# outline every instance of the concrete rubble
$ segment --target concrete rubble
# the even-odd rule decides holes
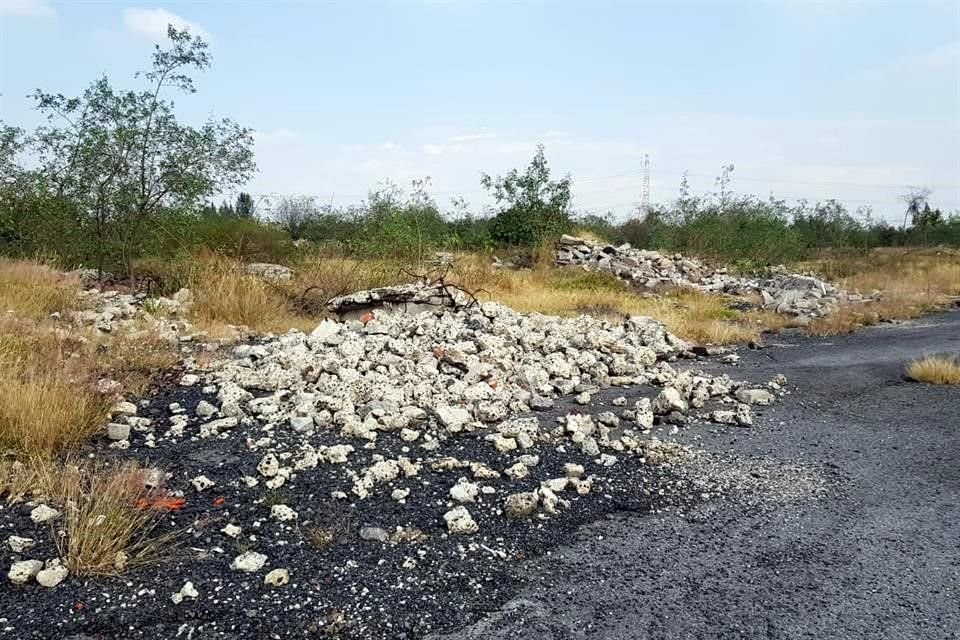
[[[595,243],[586,239],[565,235],[557,243],[555,257],[557,266],[574,266],[611,273],[641,290],[652,291],[668,287],[694,288],[701,291],[737,295],[757,295],[761,308],[794,317],[800,325],[826,315],[841,304],[866,302],[880,297],[879,290],[866,295],[844,291],[827,282],[812,275],[791,273],[781,266],[772,268],[767,277],[745,277],[732,274],[725,267],[713,268],[702,262],[679,254],[665,255],[657,251],[637,249],[625,244],[619,246]]]

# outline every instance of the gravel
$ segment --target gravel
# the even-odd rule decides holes
[[[762,511],[770,505],[816,504],[835,490],[836,474],[828,464],[705,448],[711,437],[735,437],[766,430],[788,388],[775,366],[751,371],[749,384],[728,378],[729,367],[708,359],[692,359],[685,346],[648,319],[632,319],[619,326],[588,319],[559,320],[487,306],[433,312],[417,317],[376,313],[342,323],[324,322],[312,336],[292,333],[242,345],[208,371],[185,370],[163,391],[119,412],[131,427],[127,449],[112,448],[106,434],[87,454],[133,460],[162,469],[157,484],[186,503],[163,517],[158,532],[179,532],[181,543],[170,559],[114,580],[65,576],[56,588],[0,584],[0,605],[15,603],[17,615],[2,622],[14,637],[56,638],[85,636],[243,638],[277,637],[420,638],[483,622],[530,581],[524,563],[570,542],[578,528],[624,512],[647,515],[641,522],[704,517],[731,504]],[[30,504],[0,507],[0,535],[33,538],[36,545],[9,560],[56,559],[48,524],[30,521]],[[718,411],[731,411],[734,425],[707,422]],[[760,355],[744,352],[745,367]],[[189,386],[176,382],[197,375]]]

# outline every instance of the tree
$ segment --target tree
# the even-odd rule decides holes
[[[491,225],[491,234],[494,240],[510,244],[533,246],[549,236],[561,234],[570,227],[569,205],[571,198],[571,179],[569,174],[559,181],[551,181],[544,148],[541,143],[526,171],[521,175],[515,168],[504,176],[493,178],[487,174],[481,174],[481,185],[492,194],[500,208]]]
[[[133,266],[144,231],[165,210],[181,208],[196,210],[205,199],[246,181],[254,171],[252,132],[228,119],[209,119],[198,128],[178,123],[172,102],[161,96],[167,88],[194,94],[195,86],[188,72],[205,70],[211,65],[206,42],[172,26],[168,26],[169,49],[154,48],[151,71],[136,74],[148,80],[148,88],[140,91],[116,91],[105,76],[91,84],[81,97],[70,98],[37,90],[33,95],[37,109],[46,115],[50,124],[37,128],[33,146],[43,178],[58,197],[66,198],[76,205],[84,229],[92,236],[97,269],[102,269],[107,259],[118,260],[134,280]]]
[[[929,203],[925,203],[922,211],[915,214],[913,220],[914,227],[931,227],[943,224],[944,218],[942,213],[939,208],[935,209],[931,209]]]
[[[0,187],[13,182],[21,175],[22,171],[16,158],[26,147],[23,130],[6,124],[0,121]]]
[[[276,219],[280,226],[295,240],[302,238],[307,225],[319,213],[315,198],[311,196],[293,196],[281,199],[276,208]]]
[[[721,174],[715,178],[715,185],[718,190],[715,194],[718,200],[720,212],[726,209],[731,195],[730,190],[731,177],[735,167],[733,162],[725,165],[721,166]]]
[[[232,205],[225,200],[222,200],[220,205],[218,208],[217,213],[220,217],[225,218],[231,218],[235,217],[235,211]]]
[[[255,214],[255,205],[252,197],[249,193],[241,192],[237,197],[234,209],[235,209],[235,215],[242,218],[253,218]]]
[[[906,203],[905,215],[902,229],[906,229],[908,218],[915,227],[923,214],[924,209],[929,209],[928,201],[929,197],[932,193],[932,189],[925,187],[910,186],[907,192],[899,198]]]

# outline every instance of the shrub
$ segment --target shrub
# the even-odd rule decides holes
[[[482,174],[481,183],[484,188],[490,191],[501,208],[491,222],[491,236],[495,241],[509,245],[532,246],[552,236],[557,236],[569,230],[571,222],[568,210],[571,198],[571,179],[569,175],[558,181],[551,181],[543,145],[538,145],[535,155],[524,174],[519,174],[515,168],[502,177],[493,178],[486,174]]]

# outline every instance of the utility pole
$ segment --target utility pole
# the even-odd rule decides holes
[[[640,206],[641,210],[645,212],[649,209],[650,201],[650,163],[649,154],[645,154],[643,161],[643,177]]]

